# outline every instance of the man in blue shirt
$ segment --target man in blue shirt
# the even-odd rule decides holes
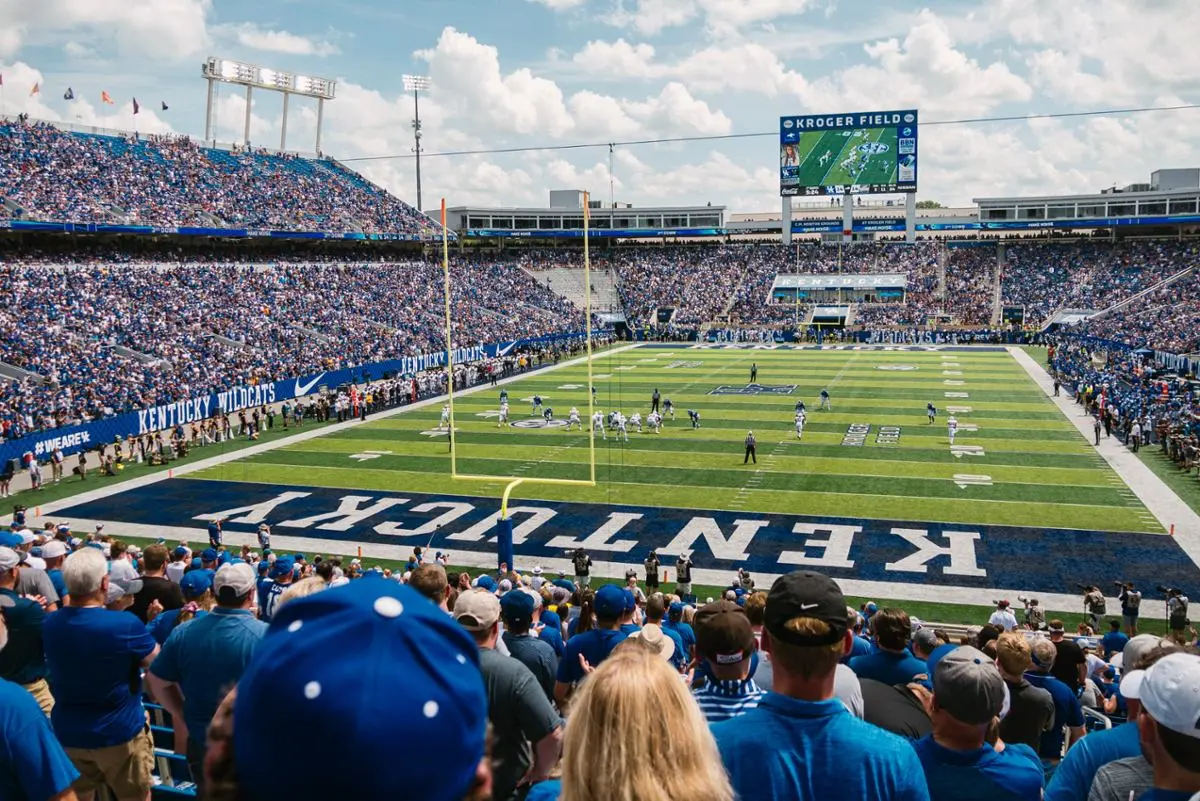
[[[1122,651],[1122,663],[1127,669],[1122,679],[1128,721],[1111,729],[1094,732],[1068,751],[1046,788],[1045,801],[1086,801],[1093,780],[1101,767],[1117,760],[1139,756],[1141,752],[1137,722],[1141,706],[1138,698],[1141,669],[1147,666],[1147,659],[1177,650],[1174,644],[1155,635],[1143,634],[1132,638]]]
[[[734,718],[757,706],[765,692],[750,678],[751,656],[755,653],[756,639],[749,618],[735,602],[717,601],[699,609],[695,618],[695,628],[697,635],[697,657],[704,660],[707,676],[702,686],[695,689],[692,693],[708,723],[713,723]]]
[[[254,617],[255,573],[248,563],[223,565],[214,578],[213,589],[217,604],[208,616],[181,625],[171,633],[146,675],[154,695],[171,714],[175,724],[176,743],[182,738],[187,740],[187,758],[194,778],[200,784],[206,748],[206,731],[220,703],[230,688],[237,683],[269,626]]]
[[[772,659],[774,691],[765,695],[755,709],[711,728],[736,795],[741,798],[768,798],[778,801],[837,798],[904,799],[922,800],[930,798],[918,758],[907,741],[853,717],[842,702],[833,696],[837,662],[851,647],[845,599],[838,585],[824,574],[798,570],[775,581],[766,602],[762,646]]]
[[[983,798],[996,801],[1040,801],[1043,787],[1043,769],[1035,753],[1026,746],[1010,746],[998,752],[986,740],[987,729],[1003,710],[1006,692],[1004,680],[994,662],[982,652],[970,646],[944,645],[934,649],[927,663],[934,691],[930,711],[933,732],[915,743],[914,748],[921,761],[932,801],[965,801]]]
[[[19,801],[70,801],[76,797],[70,785],[80,776],[55,737],[46,716],[31,695],[23,688],[6,680],[0,680],[0,799]],[[0,615],[0,656],[4,652],[8,638],[4,617]]]
[[[694,658],[696,638],[693,626],[681,620],[685,606],[682,602],[676,601],[671,603],[668,609],[668,619],[663,625],[664,632],[674,632],[683,644],[682,654],[685,660]]]
[[[43,645],[43,627],[46,615],[41,605],[18,594],[15,589],[25,554],[6,547],[0,547],[0,615],[6,622],[8,633],[8,646],[0,655],[0,677],[21,686],[35,698],[44,713],[48,716],[53,706],[53,700],[46,680],[47,668]]]
[[[541,599],[531,590],[519,588],[511,590],[500,598],[501,617],[506,628],[501,636],[510,656],[524,664],[533,674],[549,701],[553,702],[558,660],[552,645],[531,633],[535,612]]]
[[[1024,676],[1034,687],[1040,687],[1050,692],[1055,708],[1054,724],[1051,729],[1042,735],[1038,753],[1047,765],[1056,765],[1061,759],[1064,741],[1063,728],[1068,728],[1070,736],[1069,747],[1084,737],[1085,731],[1081,705],[1073,692],[1066,684],[1049,674],[1057,654],[1053,641],[1043,639],[1035,642],[1032,648],[1033,669]]]
[[[270,568],[267,575],[269,582],[258,587],[259,599],[259,615],[262,620],[269,623],[273,616],[278,600],[291,584],[294,578],[295,564],[292,557],[280,556],[275,561]]]
[[[849,662],[849,666],[860,679],[873,679],[889,685],[908,684],[916,675],[926,673],[926,664],[909,653],[908,647],[911,630],[911,622],[907,613],[900,609],[884,607],[871,617],[870,622],[875,636],[876,648],[874,653],[853,658]]]
[[[610,583],[600,587],[595,594],[593,604],[596,620],[596,628],[570,638],[566,644],[563,658],[559,661],[554,693],[556,701],[561,709],[573,690],[573,686],[584,678],[585,672],[580,660],[582,656],[592,668],[599,665],[627,635],[619,630],[619,622],[625,606],[625,595],[623,589]]]
[[[1121,631],[1121,623],[1113,619],[1110,623],[1110,631],[1104,635],[1101,642],[1103,650],[1102,656],[1106,660],[1110,659],[1114,653],[1122,652],[1125,646],[1130,640],[1129,636]]]
[[[153,746],[142,705],[141,669],[149,666],[159,649],[143,623],[131,614],[105,609],[109,585],[106,560],[101,550],[85,547],[66,558],[63,571],[70,600],[69,605],[47,617],[42,633],[55,703],[51,718],[54,731],[81,777],[73,784],[75,792],[87,796],[106,784],[118,799],[139,799],[147,797],[153,785]]]

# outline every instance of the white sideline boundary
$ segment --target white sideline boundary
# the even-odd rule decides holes
[[[1014,602],[1020,593],[1036,597],[1045,611],[1070,615],[1083,615],[1081,595],[1054,593],[1035,593],[1000,587],[982,588],[852,579],[837,580],[847,596],[978,606],[1003,598]],[[1176,538],[1189,557],[1200,566],[1200,518],[1136,457],[1115,441],[1102,441],[1101,454],[1161,522],[1183,520],[1185,527],[1176,522]],[[381,559],[404,561],[411,554],[413,543],[377,544],[272,534],[274,550],[352,556],[360,549],[364,560]],[[173,468],[173,475],[185,475],[363,424],[361,420],[329,425]],[[207,528],[134,524],[117,521],[73,519],[73,528],[80,530],[102,523],[137,537],[207,542]],[[168,479],[166,470],[43,505],[38,524],[56,511],[108,497]],[[1042,389],[1052,396],[1050,376],[1020,348],[1008,347],[1008,351]],[[491,570],[495,565],[494,553],[448,549],[453,564]],[[546,570],[573,573],[572,562],[565,558],[525,558],[518,555],[517,562],[526,571],[536,564]],[[622,579],[630,567],[642,568],[629,562],[595,561],[592,574],[599,579]],[[731,579],[731,570],[693,569],[695,583],[722,587]],[[374,414],[368,422],[443,402],[447,396],[441,395]],[[1052,399],[1086,438],[1091,434],[1090,425],[1069,411],[1076,408],[1071,398]],[[256,535],[229,531],[223,537],[228,545],[257,547]],[[1151,618],[1164,618],[1165,602],[1146,598],[1142,603],[1142,615]],[[753,573],[757,585],[764,590],[782,574],[774,573]],[[547,373],[587,361],[584,355],[538,371]],[[604,356],[619,353],[655,343],[634,343],[605,351]],[[455,394],[468,395],[492,388],[487,382]],[[531,376],[525,373],[497,381],[500,386]],[[1190,526],[1188,535],[1181,538],[1181,529]],[[1144,473],[1134,482],[1128,474]],[[480,497],[481,504],[497,500]]]

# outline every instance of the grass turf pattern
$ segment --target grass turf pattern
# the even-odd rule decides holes
[[[630,443],[597,440],[597,488],[526,484],[516,493],[523,498],[795,514],[1161,533],[1161,527],[1007,353],[991,351],[680,349],[649,346],[596,357],[597,410],[648,413],[654,388],[675,404],[677,417],[660,434],[629,432]],[[309,485],[496,497],[510,477],[585,478],[588,471],[587,433],[561,428],[497,428],[493,414],[498,408],[499,389],[489,388],[455,399],[459,472],[498,476],[494,484],[451,480],[446,435],[428,435],[439,424],[439,404],[201,471],[193,477],[289,485]],[[536,420],[526,399],[538,393],[562,420],[574,404],[587,425],[587,372],[583,365],[528,376],[508,386],[511,421]],[[719,385],[746,386],[751,363],[757,363],[759,385],[797,385],[790,395],[709,395]],[[947,406],[971,409],[956,414],[961,426],[955,445],[981,448],[981,454],[951,453],[946,430]],[[798,398],[806,401],[809,419],[801,442],[796,439],[792,410]],[[758,465],[743,465],[742,440],[751,428],[758,438]],[[872,426],[862,446],[842,445],[848,427],[857,424]],[[894,445],[875,443],[880,426],[899,426],[902,432]],[[820,389],[830,389],[832,411],[817,411]],[[931,400],[938,408],[937,423],[928,424],[924,405]],[[701,428],[691,429],[685,409],[701,412]]]

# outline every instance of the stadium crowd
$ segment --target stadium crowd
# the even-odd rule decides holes
[[[874,602],[850,607],[835,580],[807,570],[783,575],[765,592],[741,569],[715,600],[695,597],[688,553],[676,560],[674,593],[661,591],[659,558],[649,553],[644,576],[630,568],[624,586],[595,579],[589,554],[573,552],[574,576],[550,577],[543,568],[447,573],[450,554],[416,547],[402,569],[272,550],[270,523],[258,527],[258,548],[227,546],[221,520],[209,523],[207,548],[159,542],[140,550],[99,531],[82,539],[63,521],[32,532],[19,509],[10,531],[0,533],[0,788],[3,798],[70,801],[107,786],[118,799],[146,799],[161,781],[177,793],[221,800],[404,798],[415,801],[687,798],[708,801],[756,798],[987,799],[1187,799],[1200,790],[1199,657],[1185,599],[1172,611],[1167,638],[1138,632],[1141,593],[1130,583],[1120,586],[1121,619],[1105,620],[1105,595],[1089,586],[1078,637],[1029,599],[1022,621],[1004,599],[986,621],[957,636]],[[306,770],[275,770],[278,765],[312,765]]]
[[[114,136],[71,133],[43,122],[0,121],[0,198],[8,201],[16,218],[61,222],[109,222],[132,225],[242,228],[300,231],[420,234],[438,227],[430,218],[336,162],[251,149],[228,151],[206,148],[185,136]]]
[[[0,310],[0,361],[34,374],[29,379],[0,382],[0,424],[6,437],[245,386],[445,349],[443,268],[430,262],[372,263],[145,261],[89,260],[52,262],[36,257],[0,262],[0,284],[7,288],[9,301]],[[452,266],[452,290],[455,345],[459,347],[582,330],[582,313],[523,271],[503,263],[465,257]]]

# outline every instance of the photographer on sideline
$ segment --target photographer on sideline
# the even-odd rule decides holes
[[[1023,604],[1025,609],[1024,613],[1025,623],[1028,628],[1034,631],[1039,631],[1045,628],[1045,615],[1044,610],[1040,607],[1038,599],[1034,598],[1029,599],[1022,597],[1017,598]]]
[[[1106,613],[1106,599],[1098,587],[1090,585],[1077,585],[1084,593],[1083,597],[1088,623],[1093,632],[1098,632],[1101,620]]]
[[[1188,614],[1189,598],[1178,588],[1170,588],[1160,585],[1157,589],[1167,595],[1166,603],[1168,619],[1169,636],[1179,644],[1187,644],[1186,632],[1189,625]]]
[[[1134,583],[1117,581],[1116,586],[1120,587],[1118,598],[1121,605],[1121,610],[1124,626],[1129,637],[1137,636],[1138,630],[1137,626],[1142,593],[1136,589]]]

